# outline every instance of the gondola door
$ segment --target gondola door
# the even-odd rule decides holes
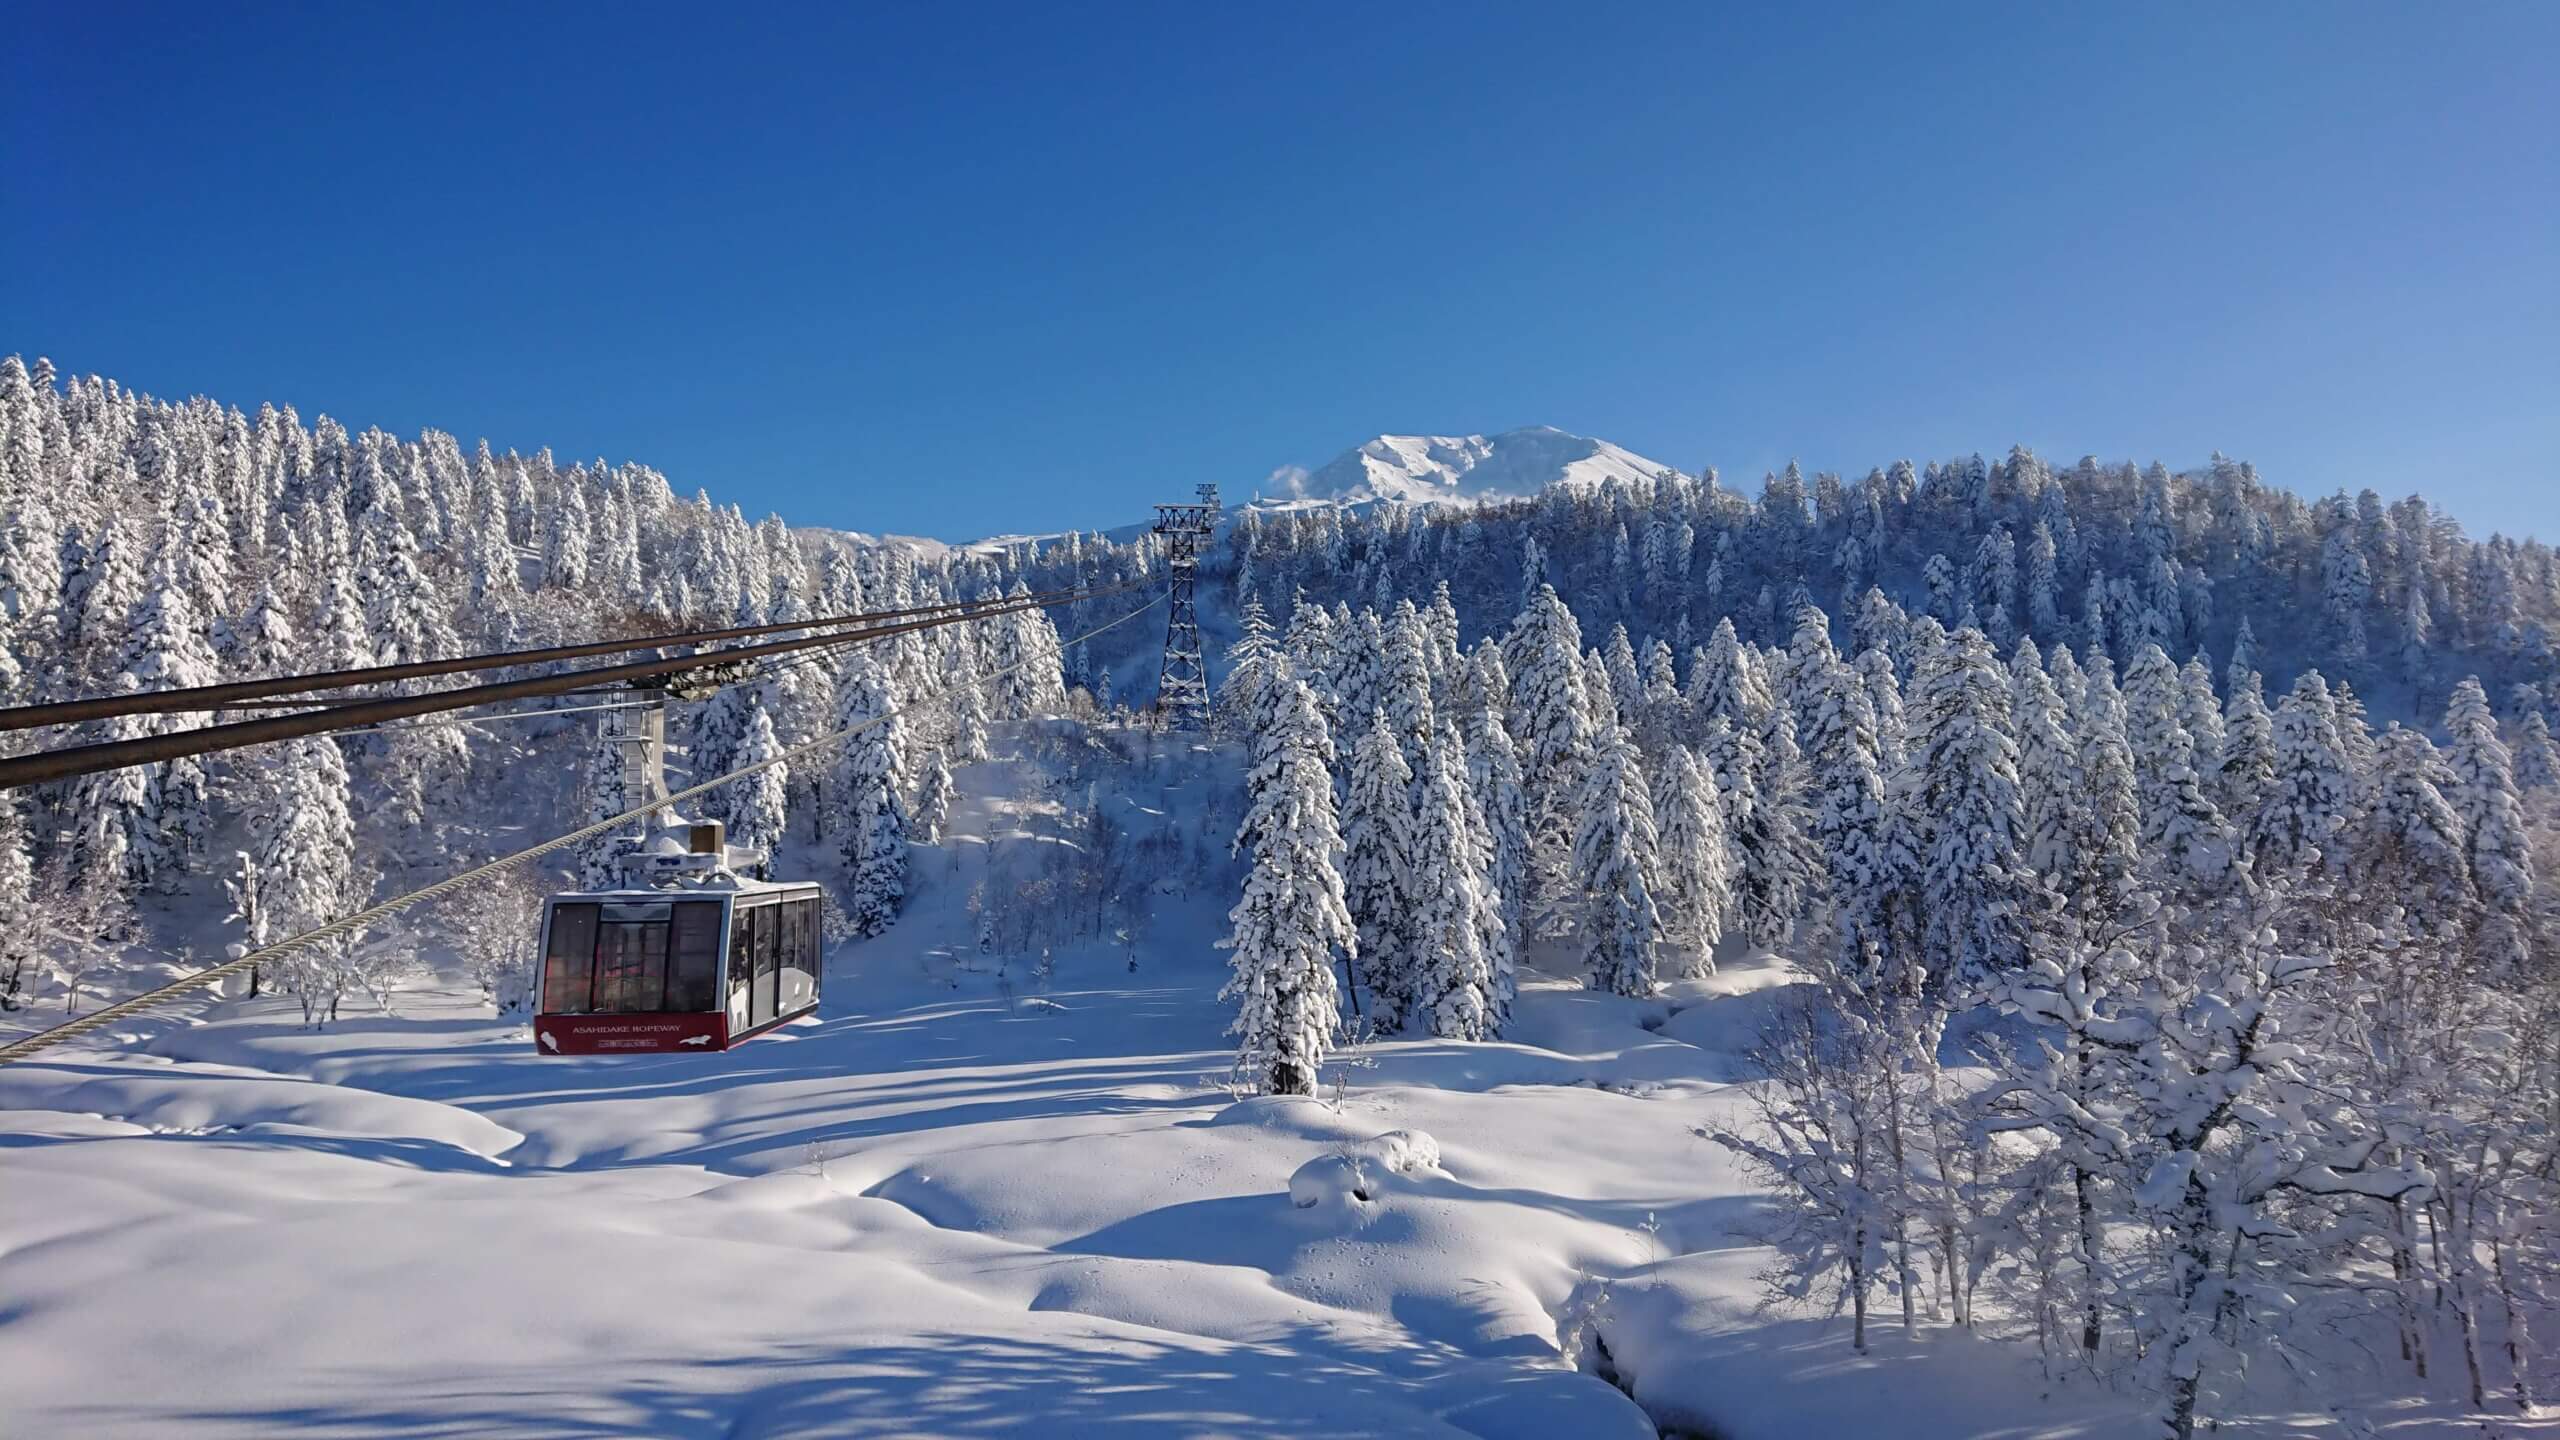
[[[754,1000],[755,1025],[761,1029],[779,1017],[779,974],[780,912],[777,904],[767,903],[753,908],[755,981]]]
[[[769,900],[759,904],[736,903],[732,909],[730,963],[732,1041],[769,1026],[779,1018],[780,947],[779,907]]]
[[[728,1034],[733,1041],[749,1032],[755,1023],[753,1016],[754,972],[751,909],[733,904],[729,915],[727,963],[726,968]]]

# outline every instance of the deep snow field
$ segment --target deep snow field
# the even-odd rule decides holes
[[[909,914],[889,935],[832,952],[821,1015],[724,1055],[549,1059],[460,987],[426,987],[314,1033],[290,1000],[224,1001],[0,1070],[0,1429],[8,1436],[1196,1434],[1570,1436],[2115,1436],[2141,1430],[2132,1401],[2046,1381],[2028,1347],[1879,1323],[1873,1355],[1852,1355],[1845,1320],[1758,1310],[1760,1252],[1743,1237],[1756,1197],[1724,1151],[1693,1133],[1739,1105],[1743,1051],[1790,967],[1763,956],[1645,1003],[1583,992],[1559,956],[1529,977],[1503,1043],[1372,1042],[1333,1070],[1323,1099],[1233,1098],[1225,1087],[1223,896],[1165,890],[1135,965],[1112,943],[1060,950],[1048,982],[976,952],[963,900],[997,838],[1039,844],[1043,809],[985,797],[1029,792],[1005,763],[973,768],[948,855],[922,850]],[[1196,783],[1112,797],[1135,821],[1206,810]],[[2322,1434],[2309,1402],[2300,1415],[2223,1434]],[[2421,1410],[2386,1433],[2479,1434]]]

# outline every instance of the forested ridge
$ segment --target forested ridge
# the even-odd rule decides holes
[[[1119,545],[1095,536],[961,550],[863,542],[679,494],[648,466],[492,453],[431,429],[412,441],[267,404],[250,414],[203,398],[171,403],[9,356],[0,368],[0,694],[17,704],[459,656],[694,628],[760,624],[1132,579],[1154,564],[1150,538]],[[182,922],[201,904],[227,905],[238,941],[276,939],[359,907],[411,871],[436,876],[506,848],[498,840],[627,808],[597,752],[595,716],[583,713],[508,725],[429,720],[107,772],[0,798],[0,908],[25,917],[0,944],[0,1000],[16,1009],[45,984],[115,990],[120,967],[178,961]],[[856,930],[884,926],[901,890],[910,810],[934,805],[950,759],[982,756],[984,723],[1059,709],[1064,664],[1057,626],[1090,627],[1136,602],[1135,596],[916,632],[815,663],[776,664],[674,715],[678,774],[720,775],[802,740],[904,706],[868,743],[704,798],[745,844],[778,844],[791,820],[841,851],[843,904]],[[548,876],[526,875],[450,906],[443,917],[500,999],[519,994],[536,901]],[[425,962],[410,934],[361,936],[301,963],[284,981],[325,1011],[352,989],[386,990]],[[254,713],[237,710],[0,734],[6,748],[120,739]],[[586,846],[584,878],[610,880],[609,842]],[[402,681],[391,693],[464,684],[463,680]]]
[[[1203,599],[1219,656],[1214,736],[1184,759],[1221,777],[1210,814],[1233,859],[1116,820],[1154,623],[1073,644],[1141,594],[937,629],[754,675],[677,709],[680,773],[708,778],[884,716],[825,760],[773,769],[706,800],[737,838],[823,873],[839,938],[887,932],[958,800],[954,772],[1004,750],[1069,837],[992,863],[967,902],[982,952],[1042,956],[1053,938],[1116,936],[1131,965],[1162,886],[1235,886],[1227,945],[1238,1088],[1309,1094],[1370,1038],[1501,1041],[1533,975],[1642,1000],[1771,951],[1801,975],[1757,1041],[1749,1118],[1698,1136],[1760,1177],[1771,1301],[1839,1309],[1864,1349],[1870,1324],[1956,1327],[2034,1347],[2048,1368],[2154,1398],[2165,1431],[2189,1434],[2258,1362],[2318,1394],[2356,1352],[2488,1403],[2534,1404],[2560,1290],[2560,1046],[2560,752],[2550,735],[2560,568],[2540,541],[2471,537],[2421,498],[2301,497],[2224,458],[2191,472],[2010,453],[1807,480],[1792,466],[1746,498],[1709,473],[1557,485],[1520,502],[1243,507],[1208,556]],[[0,692],[17,703],[1142,579],[1162,570],[1150,535],[945,547],[874,542],[747,517],[638,464],[574,463],[132,392],[7,359],[0,380]],[[291,935],[400,885],[624,807],[588,714],[407,724],[108,772],[0,800],[0,1000],[72,1007],[198,945]],[[392,927],[307,955],[276,977],[312,1024],[451,961],[505,1014],[521,1004],[540,894],[612,876],[604,845],[573,870],[522,874],[438,911],[434,937]],[[126,738],[206,717],[124,717],[0,745]]]
[[[1463,1040],[1499,1035],[1521,962],[1533,949],[1600,990],[1641,997],[1746,948],[1776,949],[1812,978],[1759,1041],[1755,1123],[1709,1132],[1771,1187],[1769,1297],[1848,1312],[1862,1350],[1875,1304],[1908,1330],[1943,1323],[2031,1340],[2049,1366],[2155,1395],[2165,1432],[2187,1435],[2256,1356],[2316,1392],[2335,1386],[2340,1338],[2396,1353],[2405,1377],[2457,1374],[2475,1408],[2497,1390],[2529,1413],[2546,1366],[2560,1178],[2560,905],[2537,877],[2560,847],[2560,757],[2549,732],[2554,556],[2538,541],[2473,540],[2423,500],[2339,495],[2311,503],[2222,458],[2197,475],[2086,460],[2064,471],[2021,452],[1807,483],[1791,466],[1749,501],[1706,477],[1552,487],[1532,501],[1472,508],[1302,508],[1244,519],[1233,552],[1244,621],[1220,698],[1224,720],[1254,747],[1244,848],[1255,863],[1232,935],[1242,1071],[1281,1090],[1307,1088],[1340,1027],[1331,952],[1378,1023]]]

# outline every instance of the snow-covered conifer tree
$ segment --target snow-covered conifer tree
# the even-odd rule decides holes
[[[1923,567],[1923,579],[1929,599],[1928,613],[1943,624],[1954,624],[1962,604],[1955,565],[1944,553],[1932,553]]]
[[[1901,769],[1906,755],[1906,729],[1901,687],[1890,652],[1880,648],[1862,649],[1852,662],[1864,686],[1877,740],[1879,770],[1890,785],[1891,777]]]
[[[1323,606],[1308,599],[1302,589],[1294,601],[1282,645],[1294,674],[1317,689],[1319,702],[1327,700],[1322,687],[1333,672],[1336,641],[1332,616]],[[1329,726],[1333,721],[1333,712],[1329,705],[1325,712]]]
[[[1358,941],[1334,860],[1341,847],[1328,768],[1334,755],[1314,693],[1305,683],[1287,675],[1277,680],[1247,782],[1249,808],[1235,846],[1252,857],[1241,899],[1231,911],[1231,977],[1219,996],[1238,1005],[1238,1016],[1227,1033],[1239,1039],[1237,1074],[1278,1094],[1311,1095],[1339,1025],[1333,957],[1355,955]]]
[[[946,699],[950,709],[954,757],[962,764],[980,763],[990,757],[983,689],[977,679],[965,674],[955,674],[950,681]]]
[[[624,813],[641,803],[641,795],[626,793],[623,741],[616,739],[626,721],[627,712],[605,715],[584,749],[579,788],[582,825],[598,823]],[[583,887],[592,890],[614,888],[620,881],[619,858],[623,851],[620,833],[609,831],[580,841],[576,849]]]
[[[2059,640],[2065,634],[2066,624],[2062,611],[2062,594],[2058,574],[2058,552],[2053,534],[2046,523],[2039,520],[2031,530],[2026,555],[2026,599],[2030,627],[2050,640]]]
[[[120,666],[119,689],[128,675],[141,690],[179,689],[214,684],[222,677],[207,628],[169,550],[156,554],[145,589],[129,622],[129,640]],[[174,884],[190,860],[200,854],[212,826],[208,778],[201,758],[183,757],[151,767],[152,818],[159,831],[156,851],[168,861],[155,872],[163,884]],[[193,720],[154,716],[143,722],[151,729],[192,728]]]
[[[2033,881],[2021,857],[2022,810],[2007,676],[1981,632],[1960,628],[1921,671],[1913,701],[1909,793],[1896,799],[1927,820],[1928,838],[1920,878],[1926,951],[1939,973],[1974,982],[2020,962]]]
[[[1377,710],[1386,649],[1384,626],[1374,610],[1353,611],[1338,605],[1332,625],[1336,641],[1332,654],[1332,668],[1325,685],[1333,701],[1331,724],[1345,736],[1366,732],[1370,716]]]
[[[2225,728],[2222,704],[2214,689],[2210,671],[2199,657],[2189,661],[2179,672],[2183,699],[2179,715],[2193,745],[2193,762],[2200,776],[2210,778],[2219,772],[2222,763]]]
[[[1611,691],[1611,697],[1621,722],[1633,727],[1643,712],[1646,686],[1640,671],[1634,646],[1625,625],[1617,622],[1612,627],[1601,652]]]
[[[64,629],[62,649],[69,659],[85,667],[85,674],[110,684],[130,634],[129,621],[147,586],[142,541],[121,511],[110,510],[95,532],[95,542],[83,547],[77,529],[66,532],[62,548],[64,582],[60,595]],[[140,479],[131,478],[132,493],[140,491]]]
[[[2215,889],[2229,882],[2238,855],[2229,827],[2205,793],[2196,766],[2195,742],[2183,720],[2189,701],[2181,674],[2156,644],[2143,647],[2127,673],[2125,689],[2129,740],[2134,756],[2142,810],[2142,850],[2172,890]]]
[[[2342,525],[2328,536],[2321,553],[2324,613],[2329,625],[2332,641],[2341,660],[2351,667],[2361,663],[2368,654],[2366,610],[2371,600],[2371,573],[2364,554],[2356,544],[2353,530]]]
[[[2083,842],[2088,836],[2089,801],[2079,741],[2072,725],[2069,710],[2045,669],[2033,661],[2022,642],[2019,660],[2012,667],[2014,711],[2022,817],[2020,858],[2058,895],[2068,898],[2084,880]]]
[[[1650,745],[1666,744],[1672,735],[1684,732],[1679,720],[1680,699],[1674,651],[1668,642],[1656,637],[1647,648],[1643,686],[1641,740]]]
[[[695,781],[707,780],[736,768],[754,716],[764,710],[757,686],[740,683],[722,687],[694,710],[686,757]],[[735,786],[713,791],[696,802],[708,815],[731,821],[734,829],[736,807],[745,801],[747,786]]]
[[[36,884],[30,840],[19,799],[14,793],[0,793],[0,913],[18,917],[17,922],[0,928],[0,1013],[25,1008],[32,967],[47,948],[46,939],[30,921],[37,908]]]
[[[2355,777],[2360,788],[2363,778],[2370,775],[2378,760],[2378,742],[2365,706],[2348,681],[2341,679],[2330,691],[2333,718],[2339,745],[2346,758],[2350,776]]]
[[[1864,593],[1852,624],[1852,645],[1859,652],[1879,650],[1900,664],[1900,653],[1908,638],[1909,622],[1907,615],[1878,588],[1870,586]]]
[[[1828,899],[1825,925],[1830,963],[1856,983],[1868,983],[1880,973],[1888,947],[1887,910],[1896,875],[1888,849],[1886,792],[1868,692],[1857,671],[1824,652],[1799,649],[1796,680],[1812,696],[1806,754],[1811,769],[1814,804],[1810,836],[1823,861]]]
[[[1467,725],[1469,783],[1476,809],[1486,828],[1489,851],[1487,879],[1506,929],[1506,944],[1515,943],[1520,932],[1530,867],[1528,807],[1517,756],[1502,715],[1507,687],[1498,651],[1489,643],[1480,647],[1472,661],[1474,709]]]
[[[1240,637],[1227,651],[1228,674],[1220,685],[1216,702],[1216,713],[1221,726],[1231,733],[1250,735],[1257,724],[1265,689],[1284,657],[1259,599],[1247,597],[1240,615]]]
[[[857,654],[846,667],[838,686],[837,729],[865,728],[844,743],[838,760],[835,804],[846,818],[839,843],[846,875],[846,911],[858,934],[881,934],[894,920],[905,898],[910,824],[904,809],[905,777],[904,729],[888,673],[872,657]]]
[[[739,845],[761,849],[770,857],[780,848],[788,829],[789,765],[775,764],[711,794],[726,797],[725,813],[730,837]],[[767,707],[751,700],[740,741],[731,752],[726,768],[715,773],[762,764],[778,758],[784,751]],[[722,694],[749,690],[742,684]]]
[[[357,554],[357,588],[365,598],[365,619],[376,664],[391,665],[450,658],[461,651],[451,620],[452,610],[421,566],[416,535],[395,519],[384,519],[365,532]]]
[[[1713,973],[1712,954],[1732,910],[1735,861],[1715,783],[1709,772],[1686,747],[1673,745],[1664,752],[1663,777],[1656,796],[1660,893],[1657,897],[1668,939],[1684,949],[1684,976],[1692,978]]]
[[[1761,791],[1761,777],[1768,768],[1757,730],[1737,727],[1720,718],[1709,725],[1699,756],[1716,783],[1735,860],[1733,921],[1755,944],[1772,948],[1785,943],[1816,879],[1820,856],[1812,854],[1794,807],[1774,802]]]
[[[942,749],[936,746],[928,752],[914,808],[914,838],[922,844],[939,844],[943,837],[954,795],[954,779]]]
[[[2237,691],[2247,677],[2258,672],[2258,648],[2253,626],[2247,616],[2243,615],[2238,624],[2230,658],[2225,670],[2225,687],[2227,691]]]
[[[1592,729],[1597,733],[1616,727],[1621,721],[1615,688],[1605,657],[1599,649],[1586,651],[1582,664],[1584,696],[1588,705]]]
[[[573,480],[558,486],[549,532],[545,538],[544,583],[553,588],[576,592],[586,586],[595,539],[591,524],[585,482]]]
[[[1461,648],[1459,619],[1447,580],[1435,581],[1431,603],[1422,616],[1431,646],[1431,665],[1435,686],[1445,686],[1458,680],[1467,657]],[[1433,695],[1435,706],[1444,702],[1445,693],[1436,687]]]
[[[1748,683],[1745,662],[1737,634],[1729,616],[1719,620],[1706,646],[1693,658],[1686,695],[1690,721],[1702,733],[1718,719],[1724,719],[1737,729],[1745,727]]]
[[[2347,842],[2349,873],[2371,893],[2392,897],[2419,935],[2451,945],[2464,938],[2475,917],[2476,904],[2469,871],[2468,838],[2460,813],[2447,796],[2461,787],[2457,776],[2425,734],[2393,724],[2380,739],[2367,803],[2350,824]]]
[[[1658,953],[1663,927],[1653,895],[1657,834],[1651,798],[1632,737],[1621,728],[1599,738],[1578,803],[1573,863],[1590,898],[1584,927],[1586,982],[1591,988],[1629,996],[1650,995],[1658,985]]]
[[[2232,685],[2225,717],[2220,759],[2210,792],[2217,807],[2247,842],[2246,828],[2262,808],[2273,780],[2276,758],[2273,718],[2263,702],[2260,676],[2252,670]]]
[[[2510,972],[2522,964],[2534,887],[2533,862],[2510,752],[2501,739],[2485,693],[2476,677],[2466,677],[2454,690],[2443,721],[2449,743],[2444,757],[2456,780],[2455,787],[2447,796],[2463,823],[2467,862],[2475,892],[2485,912],[2480,948],[2492,964]]]
[[[987,679],[992,712],[997,719],[1015,720],[1056,713],[1063,707],[1063,657],[1056,629],[1044,611],[1034,606],[985,622],[993,628],[996,641],[993,655],[994,671]],[[1007,593],[1008,601],[1017,603],[1029,596],[1028,586],[1018,579]]]
[[[1557,904],[1573,889],[1563,871],[1573,832],[1572,807],[1593,753],[1593,732],[1575,621],[1551,587],[1544,587],[1515,622],[1503,654],[1512,684],[1511,701],[1514,734],[1519,743],[1523,781],[1531,806],[1531,848],[1535,894],[1524,902],[1532,906]]]
[[[2319,671],[2305,671],[2278,707],[2273,720],[2273,768],[2249,834],[2254,866],[2259,875],[2272,878],[2310,867],[2331,855],[2332,838],[2350,815],[2353,790],[2347,762],[2335,728],[2332,697]]]
[[[243,937],[254,949],[338,919],[367,898],[355,861],[355,827],[350,808],[348,771],[336,742],[326,737],[306,737],[283,742],[266,762],[265,791],[246,820],[250,864],[243,873],[254,878],[252,892],[236,897],[249,932]],[[320,949],[288,957],[285,984],[304,995],[307,1014],[317,1016],[312,990],[325,988],[338,952]]]
[[[2529,796],[2560,786],[2560,747],[2556,747],[2543,714],[2538,708],[2526,712],[2517,727],[2518,737],[2513,747],[2515,781],[2520,794]]]
[[[1432,742],[1435,728],[1431,666],[1432,641],[1428,630],[1411,601],[1399,600],[1385,629],[1386,644],[1379,678],[1378,701],[1407,765],[1417,777],[1423,772],[1422,755]]]
[[[1505,934],[1498,901],[1487,882],[1489,844],[1471,810],[1461,743],[1451,733],[1427,747],[1417,794],[1410,887],[1416,910],[1410,1013],[1443,1038],[1470,1040],[1486,1038],[1497,1030],[1509,1007],[1498,949]]]
[[[1383,711],[1372,711],[1370,724],[1355,743],[1340,824],[1343,843],[1342,882],[1359,941],[1358,971],[1365,990],[1366,1011],[1382,1030],[1400,1026],[1417,991],[1419,963],[1416,928],[1424,898],[1415,888],[1414,778]]]
[[[2080,636],[2084,657],[2091,659],[2111,655],[2110,644],[2111,635],[2107,611],[2108,591],[2105,576],[2094,572],[2090,574],[2084,598],[2082,626]]]

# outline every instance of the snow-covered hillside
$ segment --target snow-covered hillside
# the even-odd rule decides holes
[[[1219,985],[1223,898],[1170,873],[1149,888],[1156,927],[1136,949],[1107,934],[1028,956],[987,951],[972,903],[1064,840],[1079,766],[1028,743],[964,772],[945,858],[923,865],[900,926],[832,954],[822,1015],[726,1055],[548,1059],[468,989],[429,985],[316,1032],[280,997],[140,1024],[120,1038],[0,1071],[1,1278],[16,1366],[0,1391],[10,1433],[89,1436],[624,1435],[711,1437],[1002,1435],[1640,1437],[1666,1432],[1731,1436],[2100,1437],[2133,1433],[2139,1401],[2035,1366],[2031,1351],[1959,1334],[1883,1335],[1864,1357],[1822,1315],[1762,1312],[1755,1181],[1697,1131],[1744,1119],[1754,1036],[1806,976],[1764,956],[1638,1000],[1587,991],[1567,954],[1533,959],[1506,1039],[1374,1041],[1338,1058],[1317,1097],[1234,1096]],[[1100,798],[1114,825],[1193,849],[1226,814],[1237,754],[1148,741]],[[2322,1400],[2269,1379],[2273,1415],[2319,1414]],[[2410,1407],[2396,1436],[2451,1435],[2440,1410]],[[2225,1435],[2296,1434],[2274,1417]]]
[[[2560,743],[2560,557],[2536,541],[2473,540],[2419,497],[2303,499],[2221,459],[2196,475],[2028,454],[1766,480],[1756,499],[1549,431],[1364,454],[1328,498],[1243,510],[1202,561],[1200,606],[1218,690],[1214,733],[1172,737],[1116,701],[1144,700],[1163,612],[1134,594],[927,630],[746,672],[675,713],[676,772],[735,777],[698,806],[837,901],[821,1014],[717,1057],[536,1058],[523,1017],[542,899],[576,874],[527,866],[261,972],[268,992],[187,1003],[0,1071],[0,1431],[46,1433],[1069,1433],[1937,1435],[2550,1435],[2560,1303]],[[1159,573],[1157,542],[1084,533],[927,550],[748,521],[639,467],[585,467],[142,396],[0,362],[0,689],[40,699],[707,621],[769,620]],[[0,795],[1,1025],[30,1027],[627,807],[581,709],[301,739]],[[1482,491],[1483,504],[1359,503],[1409,485]],[[10,744],[118,738],[100,724]]]
[[[1609,482],[1648,480],[1672,468],[1605,442],[1545,426],[1532,426],[1488,436],[1382,435],[1361,444],[1312,472],[1282,471],[1263,486],[1260,498],[1281,503],[1312,500],[1352,504],[1381,500],[1423,503],[1528,498],[1553,485],[1582,488]]]

